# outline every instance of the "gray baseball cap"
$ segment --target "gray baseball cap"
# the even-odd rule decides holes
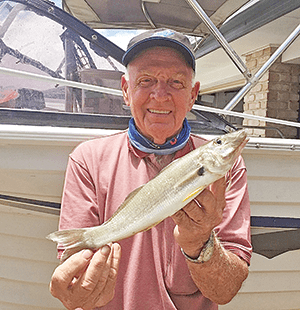
[[[122,60],[123,65],[127,66],[129,62],[133,60],[139,53],[149,48],[158,46],[162,46],[169,47],[173,48],[182,54],[187,62],[192,68],[195,72],[195,57],[192,46],[188,38],[184,35],[180,33],[170,29],[162,28],[151,30],[142,33],[132,38],[128,44],[127,50],[124,54]]]

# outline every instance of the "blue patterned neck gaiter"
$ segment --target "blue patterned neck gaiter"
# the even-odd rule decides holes
[[[166,155],[174,153],[179,150],[183,148],[186,144],[190,136],[191,128],[186,118],[184,120],[182,129],[178,135],[170,140],[168,140],[165,144],[161,145],[156,144],[149,140],[139,133],[135,125],[133,117],[129,122],[129,127],[128,131],[129,139],[132,145],[138,149],[146,153],[153,153],[157,155]]]

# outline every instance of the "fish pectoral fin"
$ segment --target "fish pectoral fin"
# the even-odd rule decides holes
[[[202,186],[198,188],[187,196],[183,201],[184,202],[193,197],[199,194],[205,187],[206,186]]]
[[[128,195],[123,202],[116,211],[111,218],[110,218],[104,223],[106,224],[110,222],[121,210],[125,208],[128,204],[137,194],[144,186],[145,185],[141,185],[141,186],[135,189],[130,193]]]
[[[144,186],[145,185],[143,185],[139,187],[134,190],[130,193],[128,195],[123,202],[119,207],[115,213],[114,215],[115,215],[123,209],[136,195]],[[112,219],[110,218],[108,221],[109,221]]]

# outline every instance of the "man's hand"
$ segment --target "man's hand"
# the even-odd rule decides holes
[[[192,201],[179,211],[175,213],[172,217],[176,225],[174,232],[175,239],[180,246],[188,256],[195,258],[199,256],[201,249],[208,239],[213,228],[222,222],[222,215],[226,204],[225,197],[226,186],[225,177],[223,177],[211,185],[210,189],[206,188]]]
[[[73,255],[62,264],[55,269],[50,284],[50,291],[52,295],[60,300],[68,310],[72,310],[79,308],[86,310],[90,310],[96,307],[100,307],[105,305],[113,299],[117,275],[121,254],[121,248],[119,244],[115,243],[110,247],[107,245],[102,248],[95,253],[90,250],[84,250]]]
[[[199,257],[201,249],[208,239],[212,230],[221,223],[224,209],[226,205],[225,194],[226,189],[225,178],[221,178],[201,193],[191,202],[173,216],[176,226],[174,230],[174,235],[177,242],[186,254],[192,258]],[[246,262],[235,254],[224,249],[219,241],[216,239],[214,245],[214,250],[211,258],[207,263],[199,264],[187,261],[189,270],[194,282],[201,292],[203,296],[218,304],[226,304],[237,294],[243,282],[248,277],[248,266]]]

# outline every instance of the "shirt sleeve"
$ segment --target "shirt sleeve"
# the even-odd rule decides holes
[[[243,259],[249,264],[252,253],[250,225],[250,205],[247,182],[247,174],[244,162],[241,156],[239,156],[233,167],[227,175],[227,182],[229,189],[226,193],[226,206],[224,210],[222,223],[218,226],[216,228],[217,235],[224,248],[234,253]]]
[[[59,227],[60,230],[76,228],[90,227],[100,225],[99,215],[98,213],[96,189],[93,179],[85,165],[84,161],[77,158],[71,154],[67,166],[62,200]],[[58,257],[60,258],[63,248],[58,244]]]

